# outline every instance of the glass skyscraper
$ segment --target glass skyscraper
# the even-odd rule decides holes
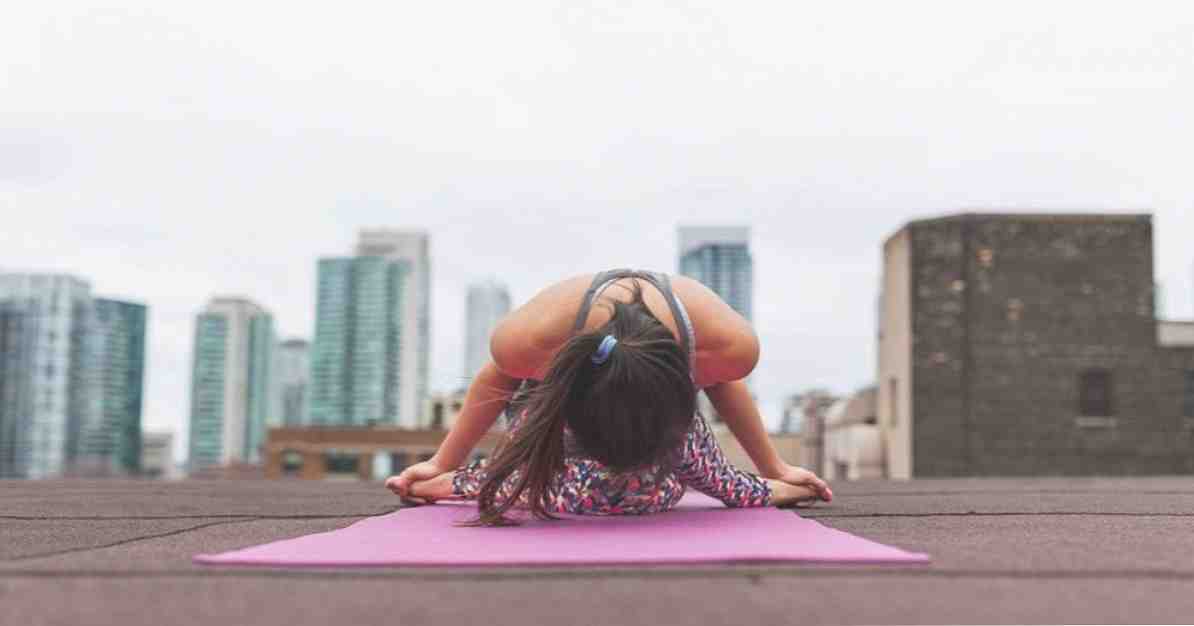
[[[403,394],[415,391],[405,378],[416,372],[404,371],[402,359],[409,328],[403,322],[403,298],[407,295],[411,266],[406,260],[391,260],[378,256],[320,259],[318,267],[316,326],[310,360],[311,366],[308,419],[314,425],[366,425],[371,424],[414,425],[402,419]]]
[[[193,471],[209,466],[259,461],[267,423],[275,409],[273,375],[275,336],[272,315],[256,304],[244,298],[214,298],[196,318],[192,375],[189,450],[189,464]]]
[[[43,478],[74,471],[95,475],[138,472],[140,464],[140,430],[145,348],[146,306],[139,304],[92,297],[88,282],[68,275],[26,274],[0,274],[0,477]]]
[[[307,341],[300,339],[290,339],[279,344],[277,352],[277,377],[280,411],[280,421],[282,425],[291,426],[303,425],[308,421],[306,413],[310,362],[310,347]]]
[[[469,286],[466,298],[466,322],[464,368],[464,380],[471,380],[490,358],[489,341],[492,333],[498,322],[510,311],[511,299],[506,286],[492,279]]]
[[[139,473],[141,468],[141,418],[146,328],[146,309],[144,305],[107,299],[95,299],[92,308],[83,322],[83,341],[79,341],[80,353],[78,379],[87,390],[80,399],[78,438],[72,442],[72,452],[80,469],[103,471],[112,469],[128,473]]]
[[[428,391],[430,354],[430,267],[428,234],[420,231],[386,230],[363,230],[354,256],[320,259],[318,267],[316,326],[312,344],[308,418],[311,424],[364,425],[376,423],[415,428],[425,425],[423,413]]]
[[[680,274],[696,279],[711,289],[748,321],[753,321],[753,264],[749,248],[750,232],[749,227],[683,226],[678,228],[679,242],[679,270]]]

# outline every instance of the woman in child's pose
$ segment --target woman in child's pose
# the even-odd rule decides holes
[[[734,507],[781,505],[833,498],[829,486],[810,471],[784,463],[768,439],[756,406],[743,380],[754,368],[760,348],[750,324],[702,284],[689,278],[629,270],[616,270],[569,279],[546,288],[500,323],[490,340],[492,358],[473,379],[456,423],[433,458],[412,466],[385,483],[396,494],[428,500],[455,498],[478,499],[480,524],[507,524],[506,511],[521,504],[538,517],[551,517],[551,513],[640,514],[664,511],[674,506],[689,486]],[[702,388],[763,475],[759,477],[729,465],[696,405],[696,394]],[[505,407],[510,418],[507,438],[493,458],[460,465]]]

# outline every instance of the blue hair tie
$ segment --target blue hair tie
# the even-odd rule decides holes
[[[591,358],[593,363],[599,365],[605,362],[608,358],[617,342],[617,339],[612,335],[606,335],[594,354]]]

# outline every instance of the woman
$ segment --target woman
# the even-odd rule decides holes
[[[603,514],[642,514],[668,510],[689,486],[722,500],[729,506],[769,506],[832,498],[830,487],[810,471],[784,463],[767,436],[759,413],[743,380],[756,365],[760,346],[750,324],[700,282],[686,278],[632,270],[616,270],[572,278],[548,287],[503,320],[491,336],[491,359],[474,378],[456,423],[433,458],[410,467],[385,484],[402,497],[478,499],[480,525],[510,524],[504,513],[517,504],[529,507],[535,516],[550,518],[552,512]],[[696,411],[696,393],[702,389],[758,468],[762,477],[736,469],[727,462],[703,417]],[[492,459],[460,466],[506,405],[511,419],[508,438]]]

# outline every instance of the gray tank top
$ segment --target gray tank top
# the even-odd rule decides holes
[[[574,334],[582,330],[595,300],[609,285],[618,280],[630,277],[645,280],[655,286],[664,296],[680,330],[681,344],[688,355],[690,367],[694,375],[695,359],[695,339],[693,327],[687,312],[682,303],[673,292],[668,275],[660,272],[653,272],[628,269],[614,269],[597,274],[584,296],[573,327]]]
[[[653,272],[628,269],[615,269],[598,273],[584,295],[573,328],[573,335],[582,330],[595,300],[605,288],[617,280],[630,277],[646,280],[657,288],[665,297],[673,316],[681,330],[681,343],[689,359],[691,377],[695,377],[695,336],[693,327],[687,311],[682,303],[674,293],[668,275],[660,272]],[[537,386],[540,382],[526,378],[512,396],[506,407],[507,420],[512,420],[520,412],[528,390]]]

